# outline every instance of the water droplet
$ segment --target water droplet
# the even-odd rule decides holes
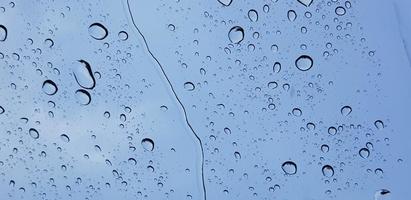
[[[329,127],[328,129],[328,133],[331,135],[335,135],[337,133],[337,129],[334,127]]]
[[[311,57],[307,55],[304,55],[300,56],[300,57],[296,59],[295,64],[295,65],[298,69],[302,71],[306,71],[310,69],[313,65],[313,61]]]
[[[256,10],[252,9],[248,11],[248,16],[251,21],[254,22],[258,21],[258,12]]]
[[[171,24],[170,25],[169,23],[168,28],[170,31],[175,31],[175,25]]]
[[[270,9],[270,8],[266,3],[263,7],[263,11],[266,13],[268,13]]]
[[[45,45],[49,47],[50,48],[54,46],[54,41],[51,39],[49,38],[44,41]]]
[[[193,91],[195,88],[194,84],[191,82],[188,82],[184,83],[184,88],[188,91]]]
[[[103,40],[108,35],[108,31],[106,27],[99,23],[94,23],[90,25],[88,29],[90,36],[97,40]]]
[[[299,0],[297,1],[307,7],[309,7],[313,1],[314,0]]]
[[[273,66],[273,72],[275,73],[279,73],[281,70],[281,63],[277,62],[275,62]]]
[[[274,89],[278,87],[278,83],[274,81],[270,82],[269,82],[267,86],[269,87],[267,88]]]
[[[384,123],[380,120],[376,120],[374,123],[375,127],[378,129],[383,129],[384,127]]]
[[[321,147],[321,151],[324,153],[327,153],[329,150],[329,146],[325,144],[324,143]]]
[[[297,15],[295,11],[293,10],[289,10],[287,14],[287,16],[290,22],[291,21],[292,22],[293,20],[294,22],[297,17]]]
[[[137,163],[137,161],[133,158],[129,158],[128,161],[128,163],[132,165],[136,165]]]
[[[7,39],[7,35],[8,33],[7,28],[3,25],[0,24],[0,41],[2,42],[6,40]]]
[[[229,39],[232,43],[236,43],[237,44],[241,42],[244,38],[244,31],[242,27],[238,26],[233,26],[235,27],[231,28],[228,34]]]
[[[52,81],[51,80],[47,80],[43,82],[42,87],[43,92],[47,94],[48,95],[53,95],[57,93],[58,89],[57,85]]]
[[[301,109],[297,108],[294,108],[292,111],[292,113],[293,115],[298,117],[302,115],[302,113]]]
[[[219,1],[222,5],[226,6],[229,6],[232,2],[232,0],[218,0],[218,3]]]
[[[128,39],[128,33],[124,31],[120,31],[118,34],[119,39],[124,41]]]
[[[383,198],[391,193],[389,190],[385,189],[381,189],[376,191],[374,196],[374,200],[380,200],[385,199]]]
[[[95,86],[95,79],[90,65],[87,61],[81,60],[78,61],[80,64],[77,65],[74,70],[74,77],[79,86],[86,89],[93,89]]]
[[[65,134],[61,134],[60,137],[60,139],[64,142],[68,143],[70,140],[69,136]]]
[[[78,103],[82,104],[83,105],[88,105],[91,101],[91,96],[88,91],[87,91],[83,89],[80,89],[75,92]]]
[[[149,151],[153,151],[154,149],[154,143],[152,139],[148,138],[144,138],[141,142],[142,145],[145,150]]]
[[[334,175],[334,171],[333,167],[329,165],[326,165],[322,167],[322,172],[325,177],[332,177]]]
[[[1,105],[0,107],[0,114],[2,114],[6,111],[5,110]]]
[[[241,154],[239,152],[235,152],[234,154],[236,159],[241,159]]]
[[[34,139],[38,139],[39,138],[39,134],[37,130],[33,128],[30,128],[29,131],[29,135]]]
[[[336,7],[335,12],[338,16],[343,16],[346,12],[345,8],[341,6],[337,6],[339,7]]]
[[[340,111],[343,116],[347,116],[352,112],[352,108],[349,106],[343,106]]]
[[[365,159],[369,157],[370,153],[370,151],[366,148],[361,148],[359,151],[359,155],[363,158]]]
[[[287,175],[293,175],[297,173],[297,166],[294,162],[290,161],[287,161],[282,164],[282,169],[285,173]]]

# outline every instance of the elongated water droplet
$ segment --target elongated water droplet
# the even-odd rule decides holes
[[[279,73],[281,70],[281,63],[277,62],[275,62],[273,66],[273,72],[275,73]]]
[[[254,22],[258,21],[258,12],[256,10],[252,9],[248,11],[248,16],[251,21]]]
[[[142,145],[145,150],[149,151],[153,151],[154,149],[154,143],[152,139],[148,138],[144,138],[141,142]]]
[[[87,91],[83,89],[80,89],[75,92],[76,96],[76,98],[78,102],[79,103],[83,105],[87,105],[90,104],[91,100],[91,96],[88,91]]]
[[[52,81],[51,80],[47,80],[43,82],[42,87],[43,92],[47,94],[48,95],[53,95],[57,93],[58,89],[57,85]]]
[[[289,10],[287,14],[287,16],[290,22],[291,21],[295,21],[295,20],[297,17],[297,15],[295,11],[293,10]]]
[[[29,131],[29,135],[34,139],[38,139],[39,138],[39,134],[37,130],[33,128],[30,128]]]
[[[287,161],[282,164],[282,169],[285,173],[287,175],[293,175],[297,173],[297,166],[294,162],[290,161]]]
[[[228,34],[229,39],[232,43],[236,43],[237,44],[241,42],[244,38],[244,31],[242,27],[238,26],[233,26],[235,27],[231,28]]]
[[[295,65],[298,69],[302,71],[306,71],[310,69],[313,65],[313,61],[311,57],[307,55],[304,55],[300,56],[300,57],[296,59],[295,64]]]
[[[0,41],[2,42],[6,40],[7,39],[7,35],[8,33],[7,28],[3,25],[0,24]]]
[[[99,23],[94,23],[90,25],[88,29],[90,36],[97,40],[103,40],[108,35],[108,31],[106,27]]]
[[[79,86],[86,89],[93,89],[95,86],[95,80],[90,64],[86,61],[82,60],[78,60],[79,64],[75,67],[74,72],[74,77]]]
[[[195,88],[194,84],[191,82],[188,82],[184,83],[184,88],[188,91],[193,91]]]
[[[226,6],[229,6],[232,2],[232,0],[218,0],[218,3],[219,1],[222,5]]]
[[[299,0],[297,1],[307,7],[311,5],[313,1],[314,0]]]
[[[325,165],[324,167],[323,165],[322,172],[325,177],[329,177],[328,178],[333,176],[334,175],[334,171],[333,167],[329,165]]]

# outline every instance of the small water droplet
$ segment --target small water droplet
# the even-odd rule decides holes
[[[33,128],[30,128],[29,131],[29,135],[34,139],[38,139],[39,138],[39,134],[37,130]]]
[[[84,90],[85,89],[80,89],[75,92],[78,103],[83,104],[81,105],[86,105],[90,104],[91,100],[91,96],[88,91]]]
[[[343,106],[340,111],[343,116],[347,116],[352,112],[352,108],[349,106]]]
[[[378,129],[383,129],[384,127],[384,123],[380,120],[376,120],[374,123],[375,127]]]
[[[343,16],[346,12],[345,8],[341,6],[337,6],[339,7],[336,7],[335,12],[338,16]]]
[[[168,28],[170,31],[175,31],[175,25],[171,24],[170,25],[169,23]]]
[[[310,69],[313,65],[313,61],[311,57],[307,55],[304,55],[300,56],[300,57],[296,59],[295,64],[295,65],[298,69],[302,71],[306,71]]]
[[[44,41],[45,45],[49,47],[50,48],[54,46],[54,41],[51,39],[49,38]]]
[[[69,136],[65,134],[61,134],[60,137],[60,139],[64,142],[68,143],[70,140]]]
[[[0,107],[0,114],[2,114],[6,111],[5,110],[1,105]]]
[[[327,153],[329,150],[329,146],[325,144],[324,143],[321,147],[321,151],[324,153]]]
[[[88,29],[90,36],[97,40],[103,40],[108,35],[108,31],[106,27],[99,23],[94,23],[90,25]]]
[[[235,26],[231,28],[228,34],[229,39],[232,43],[236,43],[237,44],[241,42],[244,38],[244,29],[242,27],[238,26]]]
[[[369,157],[370,153],[370,151],[366,148],[362,148],[359,150],[359,154],[363,159],[364,157],[364,159]]]
[[[297,108],[294,108],[292,111],[292,113],[293,115],[298,117],[302,115],[302,113],[301,109]]]
[[[95,79],[90,65],[87,61],[83,60],[79,60],[77,65],[74,70],[74,77],[79,86],[86,89],[93,89],[95,86]]]
[[[8,33],[7,28],[3,25],[0,24],[0,41],[2,42],[6,40],[7,39],[7,35]]]
[[[285,173],[287,175],[293,175],[297,173],[297,166],[294,162],[290,161],[287,161],[282,164],[282,169]]]
[[[328,178],[333,176],[334,175],[334,171],[333,167],[329,165],[326,165],[322,167],[322,172],[325,177],[329,177]]]
[[[295,11],[293,10],[289,10],[287,14],[287,16],[290,22],[291,21],[292,22],[293,20],[294,22],[297,17],[297,15]]]
[[[222,5],[226,6],[229,6],[232,2],[232,0],[218,0],[218,3],[219,1]]]
[[[335,135],[337,133],[337,129],[334,127],[329,127],[328,129],[328,133],[331,135]]]
[[[47,94],[48,95],[53,95],[57,93],[58,89],[57,85],[52,81],[51,80],[47,80],[43,82],[42,87],[43,92]]]
[[[248,16],[251,21],[254,22],[258,21],[258,12],[256,10],[252,9],[248,11]]]
[[[120,31],[118,34],[119,39],[123,41],[127,40],[128,38],[128,33],[124,31]]]
[[[144,138],[141,142],[142,145],[145,150],[149,151],[153,151],[154,149],[154,143],[152,139],[148,138]]]
[[[279,73],[281,70],[281,63],[277,62],[275,62],[273,66],[273,72],[275,73]]]

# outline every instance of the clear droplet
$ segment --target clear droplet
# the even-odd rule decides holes
[[[292,113],[293,115],[298,117],[302,115],[302,113],[301,109],[297,108],[294,108],[292,111]]]
[[[290,22],[291,21],[292,22],[293,20],[294,22],[297,17],[297,15],[295,11],[293,10],[289,10],[287,14],[287,16]]]
[[[79,86],[86,89],[93,89],[95,86],[95,79],[90,65],[87,61],[83,60],[79,60],[77,65],[74,70],[74,77]]]
[[[273,66],[273,72],[275,73],[279,73],[281,70],[281,63],[277,62],[275,62]]]
[[[228,34],[229,39],[232,43],[236,43],[237,44],[241,42],[244,38],[244,31],[242,27],[238,26],[233,26],[235,27],[231,28]]]
[[[380,120],[376,120],[374,123],[375,127],[378,129],[383,129],[384,127],[384,123]]]
[[[307,55],[304,55],[300,56],[300,57],[296,59],[295,64],[295,65],[298,69],[302,71],[306,71],[310,69],[313,65],[313,61],[311,57]]]
[[[54,46],[54,41],[51,39],[49,38],[44,41],[45,45],[49,47],[50,48]]]
[[[141,142],[142,145],[145,150],[149,151],[153,151],[154,149],[154,143],[152,139],[148,138],[144,138]]]
[[[226,6],[229,6],[232,2],[232,0],[218,0],[218,3],[219,1],[222,5]]]
[[[338,16],[343,16],[346,12],[345,8],[341,6],[337,6],[339,7],[336,7],[335,12]]]
[[[61,134],[60,137],[60,138],[62,141],[67,143],[71,141],[70,140],[69,136],[65,134]]]
[[[365,148],[361,148],[359,151],[359,155],[363,158],[365,159],[369,157],[370,153],[369,149]]]
[[[80,89],[75,92],[76,96],[76,98],[78,102],[79,103],[83,105],[87,105],[90,104],[91,100],[91,96],[88,91],[87,91],[83,89]]]
[[[188,91],[193,91],[195,88],[194,84],[191,82],[188,82],[184,83],[184,88]]]
[[[29,131],[29,135],[34,139],[38,139],[39,138],[39,134],[37,130],[33,128],[30,128]]]
[[[128,33],[124,31],[120,31],[118,34],[119,39],[123,41],[127,40],[128,38]]]
[[[324,153],[327,153],[329,150],[329,146],[325,144],[324,143],[321,147],[321,151]]]
[[[340,111],[343,116],[347,116],[352,112],[352,108],[349,106],[343,106]]]
[[[334,171],[333,167],[329,165],[326,165],[322,167],[322,172],[325,177],[329,177],[328,178],[333,176],[334,175]]]
[[[43,82],[42,87],[43,92],[48,95],[53,95],[57,93],[58,89],[57,85],[51,80],[47,80]]]
[[[287,161],[282,164],[282,169],[285,173],[287,175],[293,175],[297,173],[297,166],[294,162],[290,161]]]
[[[331,135],[335,135],[337,133],[337,129],[334,127],[329,127],[328,129],[328,133]]]
[[[307,7],[311,5],[313,1],[314,0],[298,0],[298,2],[299,2],[303,5]]]
[[[108,35],[108,31],[106,27],[99,23],[94,23],[90,25],[88,29],[90,36],[97,40],[103,40]]]
[[[251,21],[254,22],[258,21],[258,12],[256,10],[252,9],[248,11],[248,16]]]
[[[0,24],[0,41],[2,42],[6,40],[7,39],[7,35],[8,33],[7,28],[3,25]]]

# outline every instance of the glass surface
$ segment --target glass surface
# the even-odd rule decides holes
[[[410,127],[411,99],[411,0],[206,0],[90,0],[69,1],[65,0],[0,0],[0,199],[61,199],[111,200],[116,199],[226,200],[275,199],[283,200],[352,199],[374,200],[410,198],[411,163]]]

